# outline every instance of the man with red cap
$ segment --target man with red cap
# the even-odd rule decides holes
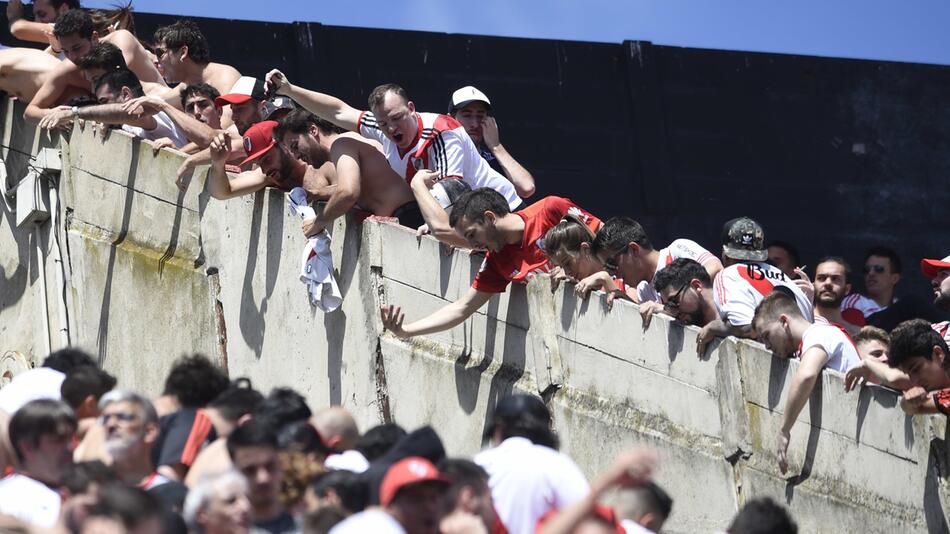
[[[938,310],[946,312],[950,311],[950,255],[940,260],[936,259],[922,259],[920,264],[922,272],[931,282],[935,297],[933,304]],[[946,342],[950,343],[950,321],[943,321],[932,324],[932,327],[943,337]]]
[[[391,466],[382,481],[380,489],[380,503],[383,509],[372,509],[355,514],[333,528],[329,534],[360,534],[370,532],[381,534],[439,534],[439,510],[440,498],[448,483],[435,466],[427,459],[415,456],[402,459]]]

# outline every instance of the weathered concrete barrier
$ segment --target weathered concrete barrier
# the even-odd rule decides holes
[[[304,392],[315,406],[342,402],[366,425],[392,420],[408,427],[429,423],[439,429],[450,454],[469,455],[479,449],[488,412],[499,397],[515,389],[542,394],[554,412],[563,448],[591,475],[604,468],[619,451],[635,443],[657,446],[665,458],[657,478],[677,500],[669,532],[701,532],[724,528],[737,508],[749,498],[766,494],[788,504],[805,532],[946,532],[947,474],[946,422],[942,417],[907,419],[896,406],[897,395],[877,387],[846,394],[840,374],[826,372],[792,432],[789,476],[779,474],[773,446],[789,382],[797,364],[772,357],[757,343],[729,339],[718,343],[707,361],[695,357],[695,331],[659,317],[645,330],[636,309],[621,301],[609,312],[602,297],[578,301],[567,287],[552,292],[545,276],[494,298],[472,318],[451,331],[403,342],[383,333],[377,314],[380,304],[398,303],[415,319],[465,292],[479,264],[480,256],[446,251],[431,238],[418,239],[408,230],[372,219],[360,225],[340,220],[333,229],[333,255],[344,302],[340,310],[328,315],[310,309],[299,275],[302,238],[298,220],[287,212],[283,193],[269,191],[222,203],[208,198],[201,169],[183,193],[173,183],[182,156],[168,149],[155,155],[148,145],[116,131],[103,141],[88,127],[75,129],[67,140],[41,138],[4,107],[4,159],[10,183],[26,173],[27,157],[43,146],[62,146],[56,215],[39,228],[16,226],[13,208],[0,204],[0,348],[7,371],[43,358],[47,341],[56,349],[64,337],[94,353],[125,384],[155,394],[173,358],[194,351],[211,355],[234,376],[250,375],[259,389],[288,384]],[[57,285],[57,242],[62,259],[62,288]]]

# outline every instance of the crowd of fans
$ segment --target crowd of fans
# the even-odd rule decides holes
[[[887,247],[870,247],[862,263],[864,294],[852,291],[853,275],[847,260],[832,255],[820,259],[809,275],[790,242],[767,242],[761,224],[744,216],[726,222],[715,252],[685,237],[657,247],[639,222],[622,216],[603,221],[565,197],[550,196],[534,200],[535,178],[502,144],[489,96],[471,85],[450,93],[447,114],[418,111],[405,89],[393,83],[376,86],[362,111],[333,96],[295,85],[277,68],[258,79],[211,60],[209,45],[195,22],[182,20],[158,29],[150,40],[136,38],[128,9],[101,13],[80,9],[77,0],[35,0],[35,21],[24,21],[19,0],[7,8],[14,36],[49,44],[46,51],[18,48],[0,49],[0,88],[27,103],[25,118],[47,129],[69,129],[88,122],[104,136],[117,127],[160,149],[176,149],[188,155],[174,179],[186,190],[198,165],[210,165],[206,188],[219,201],[269,188],[300,192],[318,208],[301,225],[306,237],[325,235],[333,220],[349,212],[386,218],[452,246],[486,253],[470,289],[456,301],[408,323],[399,305],[381,308],[382,325],[397,337],[417,336],[458,326],[507,285],[546,272],[555,282],[570,281],[579,298],[604,291],[608,308],[621,299],[638,306],[645,327],[659,314],[697,327],[697,357],[707,359],[717,337],[756,338],[778,357],[798,359],[775,444],[777,465],[785,473],[790,432],[823,369],[842,373],[847,391],[869,384],[898,390],[906,413],[950,413],[950,328],[940,315],[950,310],[950,258],[921,260],[921,271],[933,283],[933,295],[896,295],[902,272],[901,256]],[[430,427],[408,433],[392,424],[359,432],[351,415],[339,406],[312,414],[300,394],[282,388],[262,396],[246,378],[232,383],[201,358],[186,359],[170,374],[164,395],[154,400],[114,387],[116,381],[80,352],[57,353],[0,392],[6,448],[3,459],[13,472],[0,483],[0,509],[11,522],[89,532],[103,524],[138,532],[151,528],[201,531],[336,532],[658,532],[670,512],[673,499],[650,479],[657,457],[649,450],[632,450],[590,485],[569,457],[559,454],[549,412],[539,399],[515,395],[498,403],[486,438],[491,445],[471,461],[446,457],[438,436]],[[795,531],[783,509],[768,501],[751,501],[728,529],[730,533],[757,532],[762,523]],[[602,507],[599,498],[612,490],[616,507]]]

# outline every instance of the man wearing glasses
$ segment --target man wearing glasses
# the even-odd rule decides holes
[[[813,322],[813,307],[811,301],[794,282],[779,269],[765,262],[767,257],[762,228],[755,220],[744,217],[728,221],[722,230],[723,256],[726,267],[712,280],[702,265],[693,260],[684,258],[676,260],[657,274],[654,284],[667,313],[684,322],[702,327],[697,337],[697,352],[700,357],[704,355],[706,346],[716,337],[734,336],[748,338],[756,338],[752,322],[755,308],[765,297],[777,288],[794,298],[804,316],[809,322]]]
[[[227,94],[242,75],[235,68],[229,65],[211,62],[209,48],[206,38],[195,23],[189,20],[179,20],[173,24],[159,28],[154,35],[156,46],[154,50],[158,67],[166,82],[174,86],[162,96],[168,103],[177,108],[181,105],[181,91],[190,84],[205,83],[213,87],[221,94]],[[223,129],[232,124],[230,109],[224,108],[221,121]]]
[[[902,265],[899,255],[892,249],[880,246],[869,249],[865,255],[863,271],[867,296],[858,293],[854,293],[845,298],[841,306],[843,318],[850,323],[860,326],[867,324],[866,319],[871,315],[884,310],[896,301],[894,294],[896,286],[901,277]]]
[[[603,263],[605,270],[612,276],[622,278],[624,284],[636,288],[638,304],[646,327],[649,323],[652,315],[663,310],[659,295],[654,287],[653,282],[658,273],[677,259],[684,258],[695,260],[703,266],[711,280],[724,268],[718,258],[694,241],[687,239],[675,239],[669,246],[660,250],[655,250],[643,227],[635,220],[625,217],[616,217],[606,221],[598,232],[592,244],[592,250]]]

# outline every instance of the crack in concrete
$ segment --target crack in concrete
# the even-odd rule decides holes
[[[197,210],[190,208],[176,202],[172,202],[166,199],[133,187],[134,188],[129,188],[127,184],[98,175],[82,169],[74,169],[74,172],[78,172],[83,174],[100,180],[109,183],[116,185],[124,189],[129,189],[135,193],[148,197],[155,200],[190,212],[196,214],[200,213]]]

